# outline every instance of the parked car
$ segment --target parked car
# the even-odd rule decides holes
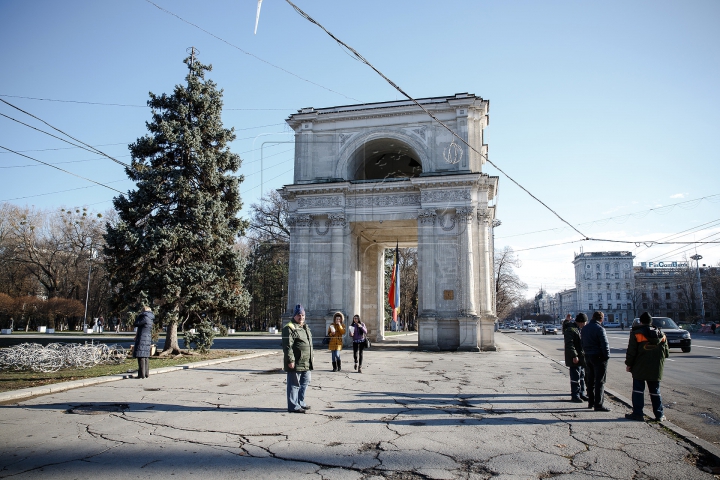
[[[603,322],[602,326],[606,328],[620,328],[621,325],[620,322]]]
[[[557,335],[562,329],[563,328],[559,325],[543,325],[543,329],[542,331],[543,335],[552,334],[553,334]]]
[[[679,327],[671,318],[665,317],[652,317],[652,323],[656,328],[660,328],[667,338],[669,348],[681,348],[682,352],[687,353],[691,352],[691,336],[689,332]],[[633,326],[639,324],[639,318],[635,318],[633,322]]]
[[[532,332],[536,333],[538,332],[538,328],[537,325],[531,324],[526,327],[527,328],[527,332]]]

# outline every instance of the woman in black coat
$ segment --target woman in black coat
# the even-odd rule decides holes
[[[138,376],[135,378],[147,378],[149,374],[149,358],[151,354],[151,346],[152,342],[151,335],[153,324],[154,316],[149,306],[144,306],[143,310],[135,319],[134,326],[137,330],[133,352],[133,356],[138,359]]]

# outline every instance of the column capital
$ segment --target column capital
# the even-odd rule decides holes
[[[435,209],[420,209],[418,212],[418,218],[421,224],[429,224],[434,225],[436,220],[437,214]]]
[[[470,223],[473,219],[475,215],[475,207],[457,207],[456,210],[456,217],[459,222],[463,222]]]

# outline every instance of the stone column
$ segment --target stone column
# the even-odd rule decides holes
[[[458,226],[458,238],[460,257],[460,264],[457,269],[461,276],[460,288],[462,293],[458,308],[459,343],[458,350],[479,351],[478,342],[478,320],[476,304],[476,278],[474,243],[474,207],[458,207],[456,211],[456,219]]]
[[[419,292],[419,309],[418,322],[419,338],[418,343],[420,348],[431,350],[438,350],[438,334],[437,303],[437,287],[434,280],[435,274],[435,223],[437,215],[435,209],[420,209],[418,215],[418,270]]]
[[[491,289],[493,270],[491,262],[494,260],[490,255],[491,250],[490,241],[490,217],[486,214],[478,214],[478,247],[480,255],[479,268],[480,276],[478,288],[480,299],[480,348],[484,351],[495,351],[496,347],[494,341],[494,327],[496,319],[494,305],[492,305],[493,297]]]
[[[309,272],[310,256],[311,230],[313,222],[313,216],[306,214],[296,216],[296,226],[298,234],[297,253],[297,268],[295,278],[296,285],[295,290],[296,297],[292,302],[293,305],[300,303],[304,305],[307,311],[309,296]]]
[[[330,297],[330,314],[333,315],[337,311],[342,311],[345,301],[344,295],[346,288],[344,277],[346,269],[344,263],[344,228],[346,224],[344,212],[328,214],[328,221],[330,225],[331,233]]]

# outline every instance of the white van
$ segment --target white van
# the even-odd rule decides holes
[[[528,327],[534,324],[534,321],[532,320],[522,320],[522,326],[521,330],[523,331],[527,331]]]

